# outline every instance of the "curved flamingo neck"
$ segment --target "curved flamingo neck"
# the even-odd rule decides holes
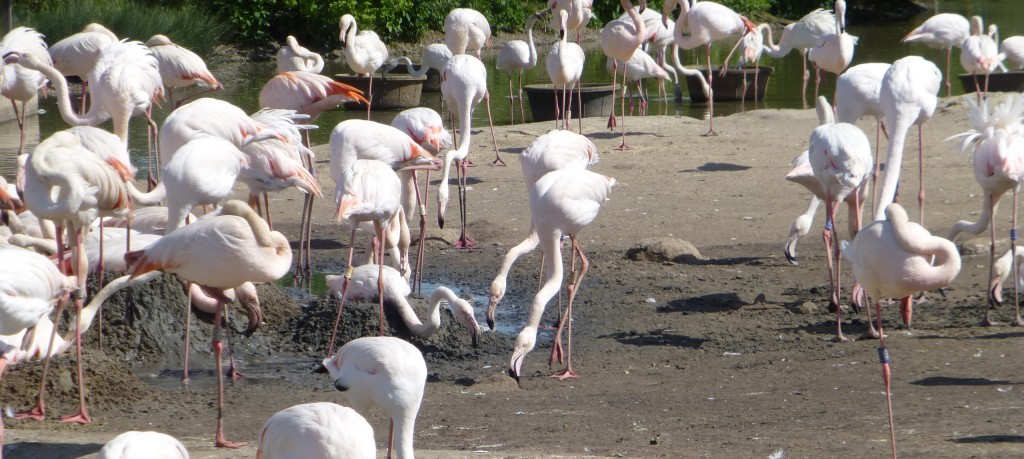
[[[641,45],[646,37],[646,29],[645,24],[641,16],[633,6],[631,0],[620,0],[620,3],[633,22],[636,33],[636,35],[633,40],[638,48]],[[688,10],[688,5],[682,8],[684,12]],[[683,4],[688,3],[684,0]]]
[[[426,74],[430,67],[425,64],[426,63],[421,63],[420,69],[415,69],[414,65],[409,57],[402,56],[395,59],[396,65],[404,63],[406,67],[409,74],[414,77],[418,77],[422,76]]]
[[[95,126],[109,119],[110,115],[95,100],[90,106],[87,112],[83,115],[78,115],[72,106],[70,99],[67,83],[64,77],[58,70],[51,66],[41,63],[38,65],[33,65],[34,69],[45,75],[54,85],[58,100],[58,108],[61,115],[65,122],[73,126]],[[119,135],[123,143],[127,142],[126,136]]]
[[[935,236],[920,237],[916,238],[912,237],[914,232],[905,210],[897,205],[890,205],[884,211],[891,226],[898,245],[907,252],[914,254],[934,257],[931,268],[917,278],[927,289],[938,288],[945,285],[957,275],[961,266],[959,254],[954,244],[948,240]]]
[[[415,409],[405,409],[400,417],[391,418],[394,424],[394,432],[395,436],[398,440],[395,450],[396,459],[411,459],[414,457],[413,448],[413,438],[414,434],[416,417],[418,410],[419,401],[417,400]]]
[[[254,238],[261,247],[278,247],[280,243],[269,228],[268,224],[261,218],[247,205],[240,202],[232,201],[224,205],[221,215],[234,215],[242,218],[246,220],[253,232]]]
[[[529,64],[531,67],[536,65],[538,60],[538,54],[535,45],[532,31],[534,25],[537,20],[536,16],[531,16],[527,24],[527,41],[529,48]]]

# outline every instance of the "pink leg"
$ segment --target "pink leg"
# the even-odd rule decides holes
[[[329,348],[328,357],[333,356],[333,350],[336,339],[336,334],[338,329],[348,287],[353,269],[352,262],[355,235],[357,227],[353,224],[349,245],[349,252],[348,256],[347,269],[343,283],[342,294],[334,327],[332,333]]]
[[[501,159],[498,150],[496,142],[496,138],[493,126],[493,119],[491,114],[491,110],[489,102],[489,91],[485,96],[485,100],[488,116],[489,125],[495,154],[496,156],[495,160],[490,163],[493,166],[506,166],[505,162]]]
[[[806,99],[806,95],[809,77],[809,73],[807,67],[806,50],[801,50],[800,52],[802,59],[803,66],[802,81],[802,103],[803,109],[807,109],[808,105]]]
[[[392,418],[389,423],[390,427],[389,428],[388,444],[387,459],[392,459],[392,451],[394,450],[393,446],[394,440],[394,422]]]
[[[79,396],[80,410],[78,414],[62,417],[60,422],[74,422],[85,425],[91,422],[85,403],[84,386],[84,373],[82,363],[81,321],[82,299],[81,295],[85,293],[83,288],[74,299],[74,303],[76,315],[76,333],[75,331],[76,345],[77,373],[79,390]]]
[[[222,332],[221,321],[221,316],[226,305],[223,301],[218,301],[214,319],[214,330],[211,345],[213,351],[215,355],[218,391],[217,424],[215,438],[215,447],[236,448],[247,445],[247,442],[232,442],[225,439],[223,428],[224,394],[223,385],[224,373],[222,363],[223,344],[221,336]]]
[[[607,126],[609,130],[614,130],[617,125],[617,120],[615,114],[614,106],[615,94],[617,89],[616,85],[618,62],[613,59],[613,89],[611,111]]]
[[[378,276],[378,295],[380,319],[380,327],[379,336],[384,336],[384,324],[385,320],[384,307],[384,284],[383,277],[385,234],[385,224],[377,224],[379,227],[378,233],[381,242],[378,246],[378,263],[379,267]]]
[[[1010,324],[1016,326],[1024,326],[1020,312],[1019,303],[1019,283],[1015,280],[1019,279],[1018,266],[1016,259],[1017,247],[1016,243],[1017,237],[1017,192],[1014,188],[1013,193],[1012,225],[1010,243],[1011,241],[1011,256],[1013,272],[1013,276],[1015,313],[1015,318]]]
[[[622,151],[630,149],[625,140],[626,136],[625,119],[626,119],[625,104],[625,97],[627,85],[625,68],[622,75],[622,90],[620,90],[620,110],[623,118],[621,127],[622,137],[622,143],[615,149]],[[613,105],[613,111],[614,109],[614,98],[612,99]]]
[[[266,192],[264,192],[263,195],[264,204],[266,219],[269,229],[273,232],[272,220],[270,212],[269,199],[269,194]]]
[[[891,392],[891,377],[890,358],[885,343],[885,338],[882,325],[879,299],[873,299],[875,303],[876,317],[880,343],[878,350],[879,359],[882,366],[882,374],[885,387],[889,420],[892,452],[894,459],[897,457],[896,446],[894,422],[892,407]],[[911,300],[911,296],[903,299],[905,301]]]
[[[573,370],[571,365],[572,347],[572,307],[575,296],[590,264],[580,248],[575,236],[570,236],[574,252],[579,255],[581,262],[581,268],[578,276],[572,275],[576,279],[571,279],[567,286],[567,306],[563,321],[568,319],[567,355],[566,359],[567,365],[566,369],[551,376],[563,380],[569,378],[576,378],[577,374]]]
[[[51,355],[53,354],[53,345],[55,337],[57,333],[57,328],[55,325],[51,332],[43,367],[40,386],[37,395],[35,406],[31,410],[17,412],[14,417],[17,419],[33,419],[39,421],[45,419],[45,404],[44,400],[45,390],[45,384]],[[68,298],[64,297],[57,304],[54,323],[59,323],[61,317],[66,307]],[[58,248],[61,247],[62,241],[60,227],[58,227],[57,236]]]
[[[841,323],[842,313],[839,298],[839,287],[837,278],[838,264],[835,260],[835,254],[837,239],[835,225],[836,204],[830,197],[826,197],[826,222],[823,237],[826,251],[829,275],[830,288],[829,291],[829,305],[830,309],[834,307],[836,312],[837,328],[837,334],[833,341],[840,342],[850,341],[843,334],[841,328]]]
[[[995,248],[995,240],[996,236],[994,220],[994,210],[996,202],[996,196],[993,195],[990,201],[990,219],[989,223],[991,240],[990,248],[989,279],[994,279]],[[995,295],[997,293],[990,290],[988,296],[988,302],[984,318],[981,324],[987,326],[992,326],[999,324],[991,319],[991,312],[994,307],[999,304]],[[1016,259],[1011,262],[1016,264]],[[1013,282],[1016,283],[1016,278]]]
[[[461,225],[462,225],[460,238],[455,243],[455,248],[466,249],[471,249],[476,247],[476,242],[466,233],[467,209],[466,183],[467,167],[466,161],[462,161],[458,167],[461,171],[461,176],[458,178],[459,182],[460,203]]]
[[[714,116],[713,75],[710,58],[711,50],[710,42],[706,47],[707,55],[706,62],[707,60],[709,94],[709,131],[702,135],[705,136],[715,136],[718,134],[714,131],[713,124]]]
[[[185,331],[183,355],[183,367],[182,384],[188,384],[190,380],[188,370],[189,366],[190,340],[190,324],[191,318],[192,298],[191,291],[192,283],[188,282],[186,285],[186,290],[187,302],[185,310]]]
[[[417,292],[422,293],[422,273],[424,261],[425,249],[425,240],[426,236],[425,232],[426,220],[426,204],[428,201],[428,194],[430,179],[430,170],[428,169],[426,173],[424,188],[420,209],[420,232],[417,258],[416,277],[414,286]]]
[[[918,123],[919,145],[919,196],[918,194],[920,219],[919,223],[921,226],[925,226],[924,217],[924,210],[925,192],[923,168],[923,125]]]
[[[367,110],[367,120],[370,120],[371,116],[371,112],[373,96],[372,89],[373,78],[373,74],[371,71],[369,78],[369,83],[367,101],[368,99]]]
[[[554,106],[555,112],[555,116],[554,125],[555,129],[559,129],[559,122],[561,119],[561,111],[560,106],[558,102],[559,101],[557,87],[553,84],[553,99],[555,102]]]
[[[952,47],[948,47],[946,55],[947,59],[946,72],[944,75],[945,84],[947,91],[947,97],[951,97],[951,90],[950,69],[951,55],[952,51]]]

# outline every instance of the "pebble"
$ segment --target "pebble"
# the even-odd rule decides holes
[[[652,297],[649,297],[645,299],[645,303],[650,304],[656,304],[657,301]]]
[[[798,313],[803,314],[814,314],[818,312],[818,308],[816,304],[810,301],[806,301],[798,306],[797,309]]]

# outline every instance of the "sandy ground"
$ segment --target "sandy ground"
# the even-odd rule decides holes
[[[505,375],[513,336],[489,332],[476,350],[458,333],[443,343],[415,341],[426,352],[431,375],[417,425],[416,446],[419,457],[766,457],[779,448],[790,458],[879,457],[889,455],[889,427],[875,339],[834,344],[835,316],[827,311],[827,279],[820,233],[822,217],[799,247],[800,266],[788,264],[781,249],[793,219],[805,210],[808,193],[782,179],[818,121],[813,110],[759,110],[716,119],[717,137],[701,137],[707,122],[682,117],[654,116],[626,120],[631,151],[614,151],[620,136],[604,129],[605,119],[585,119],[584,131],[598,146],[601,158],[593,170],[619,181],[597,220],[580,235],[592,265],[577,300],[573,345],[578,380],[554,381],[546,364],[552,333],[542,331],[537,349],[527,357],[520,386]],[[916,310],[913,329],[899,328],[893,305],[884,310],[894,368],[892,387],[898,449],[905,458],[1021,457],[1021,352],[1024,328],[979,326],[988,274],[987,237],[966,242],[963,270],[943,296],[933,293]],[[95,422],[88,426],[62,426],[55,418],[72,410],[74,390],[52,402],[45,422],[7,421],[5,458],[91,458],[102,444],[123,430],[160,430],[183,439],[195,458],[255,457],[255,447],[229,451],[211,448],[215,401],[209,363],[200,355],[191,387],[183,389],[172,376],[181,366],[132,363],[133,374],[148,382],[129,395],[111,381],[89,388]],[[524,237],[529,227],[526,193],[516,155],[552,123],[496,127],[498,146],[509,168],[486,166],[493,156],[486,130],[474,136],[468,205],[469,231],[480,247],[466,252],[451,247],[459,206],[453,199],[445,231],[436,228],[431,200],[425,279],[483,298],[505,251]],[[245,379],[228,389],[227,434],[231,440],[254,441],[263,422],[274,412],[300,402],[345,400],[323,375],[312,374],[323,346],[287,343],[305,329],[268,321],[265,328],[239,346]],[[965,103],[946,99],[925,127],[926,227],[943,236],[956,219],[976,219],[982,201],[967,158],[941,139],[967,129]],[[319,201],[314,231],[315,271],[341,272],[347,230],[332,222],[329,201]],[[503,324],[518,331],[535,288],[539,256],[531,253],[511,272],[508,295],[501,305]],[[690,241],[704,258],[632,261],[624,254],[646,237]],[[272,199],[276,227],[295,240],[300,195],[286,192]],[[911,216],[917,216],[917,134],[910,133],[902,187]],[[4,406],[28,407],[32,391],[0,391]],[[11,367],[0,386],[26,384],[32,365]],[[846,314],[843,331],[855,338],[867,329],[862,315]],[[317,148],[324,193],[332,192],[325,145]],[[999,216],[1000,254],[1007,246],[1008,204]],[[378,413],[371,417],[381,447],[387,421]],[[1012,305],[995,311],[1004,325],[1012,316]],[[550,304],[543,324],[553,324],[556,306]],[[874,141],[873,119],[860,124]],[[70,387],[70,371],[58,372],[62,385]],[[846,239],[844,211],[838,225]]]

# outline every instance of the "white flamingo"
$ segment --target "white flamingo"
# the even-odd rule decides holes
[[[37,70],[32,69],[16,64],[3,66],[0,81],[0,94],[11,100],[12,105],[20,131],[20,140],[18,154],[23,152],[26,140],[25,121],[26,104],[38,94],[39,89],[45,86],[47,77]],[[0,42],[0,56],[12,52],[29,53],[38,56],[48,65],[52,64],[43,35],[29,27],[17,27],[6,34]],[[17,102],[21,103],[20,110]]]
[[[302,71],[314,73],[322,73],[324,66],[324,60],[320,54],[313,52],[299,44],[294,36],[290,35],[286,37],[286,44],[279,49],[276,55],[277,71],[279,73],[290,71]]]
[[[146,45],[152,52],[157,61],[163,85],[167,88],[167,96],[171,107],[177,107],[189,99],[211,91],[223,89],[223,85],[218,81],[208,69],[202,58],[190,50],[172,42],[166,35],[158,34],[147,40]],[[208,87],[207,89],[194,93],[175,102],[173,96],[173,89],[192,86],[197,84]]]
[[[834,14],[830,11],[819,8],[814,10],[795,22],[788,25],[782,30],[778,44],[774,43],[772,35],[769,28],[768,43],[763,51],[773,58],[781,58],[794,49],[801,55],[803,66],[802,80],[803,78],[802,94],[803,106],[807,108],[806,94],[809,75],[807,68],[807,50],[822,43],[825,36],[834,32],[836,20]]]
[[[951,96],[950,66],[952,49],[961,47],[965,40],[970,34],[970,23],[964,16],[953,13],[940,13],[931,17],[919,26],[908,33],[900,42],[919,42],[924,43],[931,47],[946,51],[946,61],[945,84],[947,91],[947,97]]]
[[[97,459],[129,459],[143,457],[154,459],[189,459],[189,453],[182,443],[173,437],[162,433],[150,431],[129,431],[119,435],[105,444],[98,453]]]
[[[266,421],[260,433],[257,459],[332,459],[336,458],[359,459],[376,459],[376,447],[372,427],[360,414],[350,408],[327,402],[319,402],[296,405],[279,411]]]
[[[512,85],[513,73],[518,73],[518,95],[521,117],[525,123],[525,114],[522,99],[522,71],[534,68],[537,63],[537,52],[533,38],[533,26],[541,17],[540,13],[528,17],[526,23],[527,41],[517,40],[512,40],[506,43],[500,51],[496,63],[496,68],[509,74],[509,91],[511,117],[514,124],[514,106]]]
[[[365,30],[357,34],[358,28],[355,18],[350,13],[342,16],[339,22],[340,30],[340,39],[346,61],[353,72],[360,76],[369,76],[369,87],[367,93],[367,120],[370,116],[373,97],[372,86],[374,73],[387,62],[388,58],[387,46],[383,43],[375,32]]]
[[[455,8],[449,12],[444,23],[445,43],[454,56],[473,52],[479,60],[481,49],[485,46],[490,46],[491,36],[491,31],[489,23],[485,16],[478,11],[468,8]]]
[[[547,72],[553,84],[554,99],[558,101],[558,88],[561,87],[562,93],[561,102],[555,104],[555,124],[557,128],[559,117],[564,120],[564,128],[569,130],[570,120],[572,91],[573,87],[580,84],[580,79],[582,75],[586,58],[583,50],[578,44],[568,42],[566,23],[569,14],[564,10],[559,11],[561,26],[559,33],[559,41],[553,45],[546,59],[546,66]],[[579,109],[578,117],[580,121],[580,133],[582,133],[582,102],[578,97],[577,102]]]
[[[411,459],[413,455],[413,438],[416,417],[420,407],[427,375],[427,368],[420,351],[406,341],[392,337],[363,337],[348,342],[332,357],[323,360],[336,389],[345,392],[346,397],[354,409],[365,416],[374,407],[380,408],[391,420],[390,446],[396,436],[398,441],[395,451],[397,459]]]

